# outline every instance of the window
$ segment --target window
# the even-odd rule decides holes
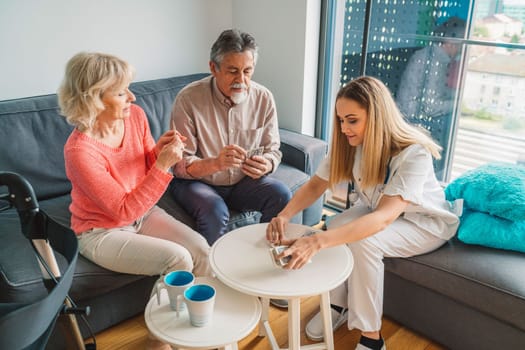
[[[525,99],[520,97],[525,96],[525,2],[485,0],[472,1],[464,0],[435,1],[431,0],[406,0],[402,1],[378,0],[373,2],[364,0],[345,0],[344,24],[335,29],[342,32],[341,58],[339,87],[362,74],[379,78],[389,87],[400,109],[410,122],[426,128],[443,148],[442,159],[435,161],[435,171],[439,180],[450,181],[465,171],[488,162],[501,161],[516,163],[525,162]],[[346,196],[345,185],[329,196],[328,200],[342,205]],[[323,130],[331,130],[332,113],[323,113]],[[324,111],[333,111],[326,107]]]

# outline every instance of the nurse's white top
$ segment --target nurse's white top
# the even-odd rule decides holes
[[[361,205],[367,205],[372,211],[376,208],[383,195],[399,195],[405,200],[410,202],[402,216],[406,220],[427,231],[443,239],[450,239],[456,232],[459,222],[459,218],[454,212],[452,203],[448,202],[445,198],[444,190],[435,177],[431,154],[421,144],[415,144],[408,147],[392,158],[390,162],[388,176],[384,183],[367,189],[361,188],[361,161],[362,149],[359,145],[356,150],[353,173],[355,178],[354,189],[359,199]],[[328,182],[330,169],[330,158],[326,156],[315,173],[322,179]]]

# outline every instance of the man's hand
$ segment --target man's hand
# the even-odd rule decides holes
[[[220,171],[226,170],[230,168],[239,168],[241,167],[246,155],[246,151],[241,147],[237,145],[233,144],[234,145],[228,145],[224,147],[221,151],[219,155],[216,159]]]
[[[271,171],[273,166],[271,162],[266,158],[257,155],[246,159],[241,168],[242,172],[253,179],[257,179],[263,176]]]

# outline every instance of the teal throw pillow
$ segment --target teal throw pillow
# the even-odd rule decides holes
[[[475,244],[493,248],[511,250],[525,253],[525,221],[512,221],[493,216],[486,213],[466,210],[462,215],[457,235],[459,240],[468,244]]]
[[[483,212],[513,221],[525,221],[525,166],[507,163],[490,163],[466,172],[462,175],[454,180],[446,187],[445,192],[447,200],[452,201],[459,199],[464,199],[464,208]]]

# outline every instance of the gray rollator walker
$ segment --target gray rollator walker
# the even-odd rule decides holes
[[[0,300],[0,349],[16,350],[21,349],[45,349],[46,345],[58,319],[66,332],[66,340],[68,349],[96,349],[96,343],[85,346],[74,314],[89,314],[89,309],[78,309],[67,295],[72,283],[78,252],[78,241],[73,231],[59,224],[39,209],[36,197],[32,187],[27,180],[18,174],[10,172],[0,172],[0,187],[4,186],[8,187],[8,193],[0,197],[1,200],[10,203],[4,210],[13,207],[17,210],[21,226],[21,232],[32,246],[43,276],[43,282],[48,294],[27,302]],[[67,264],[61,271],[55,256],[56,252],[64,258]],[[13,230],[12,235],[19,234],[18,230]]]

